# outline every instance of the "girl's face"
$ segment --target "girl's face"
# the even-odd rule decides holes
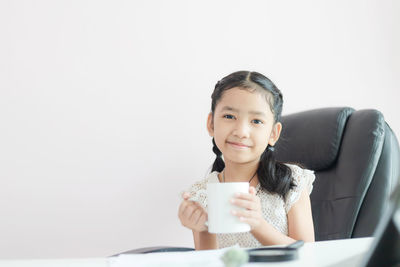
[[[215,109],[214,114],[210,113],[208,117],[207,126],[210,136],[214,137],[217,146],[223,154],[225,161],[230,161],[236,163],[246,163],[259,161],[261,155],[265,150],[268,144],[274,146],[279,137],[282,127],[280,123],[274,123],[274,116],[266,99],[264,94],[257,91],[250,92],[250,91],[236,87],[224,92]]]

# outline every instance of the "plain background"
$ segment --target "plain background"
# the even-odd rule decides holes
[[[259,71],[272,79],[284,94],[284,114],[321,107],[350,106],[359,109],[373,108],[381,111],[398,137],[400,132],[399,107],[400,71],[400,2],[395,0],[277,1],[192,1],[182,0],[160,1],[102,1],[74,0],[44,1],[0,0],[0,258],[33,258],[106,256],[138,247],[158,245],[193,246],[191,232],[181,226],[176,215],[181,192],[195,181],[203,178],[214,158],[211,148],[211,140],[206,131],[206,118],[210,108],[210,96],[216,82],[231,72],[244,69]]]

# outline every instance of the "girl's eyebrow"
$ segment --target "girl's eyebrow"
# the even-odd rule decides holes
[[[239,112],[239,110],[235,108],[228,106],[224,106],[221,111],[230,111]]]
[[[239,109],[234,108],[229,106],[224,106],[221,111],[231,111],[239,113]],[[254,115],[258,115],[262,116],[267,117],[265,113],[260,111],[250,111],[247,113]]]

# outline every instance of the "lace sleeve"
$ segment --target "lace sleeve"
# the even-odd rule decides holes
[[[313,183],[315,179],[315,175],[313,171],[306,169],[300,168],[299,166],[293,165],[288,166],[292,169],[292,175],[294,182],[296,186],[288,192],[286,196],[285,207],[286,213],[288,213],[293,204],[297,202],[298,201],[303,190],[306,189],[309,195],[310,194],[311,194],[313,187]]]
[[[204,179],[204,180],[197,182],[190,187],[187,191],[188,192],[189,192],[191,196],[189,199],[189,200],[197,202],[205,209],[207,208],[207,199],[206,195],[207,185],[207,179]]]

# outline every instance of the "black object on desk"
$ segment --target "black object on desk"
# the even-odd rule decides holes
[[[117,255],[113,255],[113,256],[117,256],[121,254],[143,254],[150,253],[169,252],[180,252],[191,251],[195,250],[193,248],[183,247],[162,246],[161,246],[158,246],[154,247],[147,247],[135,249],[123,252],[124,253],[118,253]]]
[[[249,258],[249,262],[271,262],[288,261],[298,259],[298,250],[304,243],[301,239],[285,247],[271,247],[257,248],[248,250]]]

